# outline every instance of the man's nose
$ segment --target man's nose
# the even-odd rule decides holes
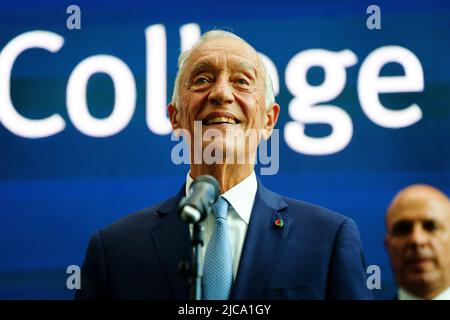
[[[413,229],[410,235],[410,239],[411,243],[417,246],[422,246],[426,244],[428,240],[429,235],[426,230],[424,230],[422,226],[419,224],[415,224],[417,225],[414,225]]]
[[[234,100],[233,91],[231,85],[226,77],[221,77],[216,80],[216,81],[212,87],[211,91],[208,98],[211,104],[216,105],[220,105],[229,104],[233,102]]]

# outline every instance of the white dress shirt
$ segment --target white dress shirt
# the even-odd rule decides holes
[[[404,289],[403,288],[399,288],[398,293],[398,299],[401,300],[424,300],[408,292]],[[449,287],[438,295],[431,300],[450,300],[450,287]]]
[[[233,279],[235,279],[237,273],[243,245],[244,242],[257,189],[257,182],[254,170],[249,176],[233,187],[221,195],[223,197],[230,203],[227,216],[229,228],[233,259]],[[204,228],[204,245],[201,251],[200,258],[203,264],[205,252],[215,226],[215,217],[212,215],[208,215],[206,219],[201,224]],[[186,194],[187,194],[193,179],[191,178],[190,171],[187,175],[186,184]],[[191,236],[192,238],[192,224],[190,227]]]

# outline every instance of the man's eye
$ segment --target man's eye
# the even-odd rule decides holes
[[[435,221],[431,220],[427,220],[423,222],[422,225],[425,230],[429,232],[435,232],[438,228],[437,223]]]
[[[412,230],[412,224],[406,221],[399,221],[401,222],[396,223],[393,228],[392,230],[392,234],[396,236],[404,236],[410,234]]]
[[[204,77],[200,77],[196,79],[195,78],[194,84],[203,84],[208,83],[210,82],[208,78]]]
[[[239,84],[245,85],[249,85],[249,83],[246,79],[242,78],[238,79],[236,82]]]

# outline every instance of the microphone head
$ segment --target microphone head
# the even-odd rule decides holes
[[[220,190],[219,184],[215,177],[214,177],[210,175],[202,175],[198,177],[192,182],[192,183],[189,189],[191,190],[194,186],[195,185],[202,182],[207,183],[213,186],[215,194],[214,197],[214,198],[216,201],[219,195],[219,188]]]
[[[220,189],[218,181],[212,176],[208,175],[203,175],[196,178],[192,183],[186,196],[181,201],[178,207],[180,218],[187,223],[197,223],[203,221],[206,217],[210,210],[211,205],[216,201],[219,196],[219,189]]]

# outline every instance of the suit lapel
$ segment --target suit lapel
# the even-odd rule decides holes
[[[159,223],[152,228],[152,235],[154,243],[168,283],[175,299],[189,299],[189,290],[188,277],[180,275],[178,271],[179,261],[186,261],[191,263],[192,259],[192,252],[190,244],[190,235],[188,225],[181,221],[178,216],[177,211],[178,205],[185,192],[184,184],[179,193],[173,198],[168,200],[157,209],[160,219]]]
[[[277,262],[292,223],[292,219],[286,213],[281,210],[287,207],[287,205],[280,196],[266,189],[258,179],[258,187],[246,236],[236,279],[231,295],[231,299],[260,299],[263,291]],[[278,219],[284,223],[282,227],[275,225]]]
[[[231,293],[231,299],[260,299],[263,291],[278,260],[292,223],[292,218],[284,212],[287,205],[280,196],[266,189],[258,179],[258,187],[246,236],[244,243],[236,280]],[[173,198],[168,200],[157,209],[160,219],[152,228],[152,236],[166,279],[175,299],[189,299],[189,289],[188,278],[180,275],[178,271],[179,261],[192,261],[192,250],[190,244],[190,238],[189,227],[179,219],[177,212],[178,204],[185,193],[184,184],[179,193]],[[275,222],[280,218],[283,222],[283,227],[276,227]]]

